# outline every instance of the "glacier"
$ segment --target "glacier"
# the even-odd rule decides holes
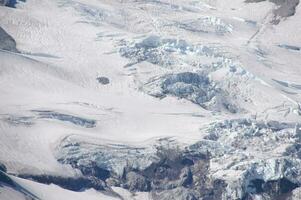
[[[133,0],[0,0],[0,200],[12,200],[39,199],[48,200],[66,199],[145,200],[299,200],[301,184],[301,58],[301,38],[299,33],[301,25],[301,3],[296,0]]]

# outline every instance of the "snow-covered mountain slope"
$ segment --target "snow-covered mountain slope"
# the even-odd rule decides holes
[[[241,199],[300,199],[301,175],[300,137],[301,131],[301,23],[301,5],[298,0],[231,0],[137,0],[26,0],[20,1],[0,1],[0,38],[0,199],[192,199],[216,200]]]

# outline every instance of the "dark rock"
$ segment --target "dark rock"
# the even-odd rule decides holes
[[[250,194],[251,193],[247,193],[244,198],[244,200],[251,199],[251,197],[255,194],[259,194],[265,196],[265,199],[279,199],[287,194],[288,194],[296,188],[299,186],[285,178],[280,178],[282,179],[268,181],[266,182],[260,179],[256,179],[252,180],[249,186],[249,190],[253,191],[255,191]]]
[[[9,2],[9,0],[0,0],[0,6],[6,6]]]
[[[165,149],[163,148],[158,150],[157,154],[160,159],[160,162],[156,163],[152,163],[148,168],[143,171],[143,174],[147,177],[152,180],[156,180],[160,182],[162,181],[160,180],[169,180],[174,181],[172,180],[177,180],[181,172],[182,168],[186,167],[185,166],[181,164],[181,159],[182,160],[180,151],[173,149]]]
[[[86,184],[86,188],[94,188],[96,190],[105,190],[106,186],[106,183],[103,181],[97,178],[93,177],[89,177],[88,179],[89,181],[87,185]]]
[[[6,175],[8,174],[4,173],[6,172],[0,171],[0,187],[2,182],[3,183],[7,184],[11,186],[12,186],[16,185],[14,183],[9,176]]]
[[[0,0],[0,6],[5,6],[13,8],[16,8],[16,4],[17,4],[21,1],[21,2],[25,2],[26,0]]]
[[[298,143],[299,142],[301,142],[301,124],[296,124],[295,129],[295,131]],[[301,109],[300,110],[301,112]]]
[[[197,197],[197,194],[195,194],[195,191],[182,187],[181,187],[171,190],[163,191],[159,191],[151,192],[151,195],[152,199],[159,200],[196,200],[201,199]]]
[[[24,175],[19,175],[19,177],[36,181],[40,183],[47,184],[55,184],[60,186],[63,188],[75,191],[80,191],[84,189],[93,188],[96,190],[105,190],[106,186],[105,182],[101,180],[94,177],[65,177],[46,175],[38,175],[22,174]]]
[[[192,184],[193,180],[192,172],[191,172],[190,168],[183,168],[179,177],[180,179],[181,186],[187,187]]]
[[[117,178],[109,177],[111,178],[106,179],[106,184],[110,187],[120,187],[121,185],[121,180],[120,180]]]
[[[286,156],[292,156],[297,158],[301,158],[301,143],[296,143],[286,148],[286,150],[284,154]]]
[[[137,173],[133,172],[130,172],[126,174],[126,184],[125,184],[127,188],[131,191],[143,191],[145,192],[150,191],[150,182],[143,176]]]
[[[290,17],[291,16],[295,15],[296,9],[299,3],[299,0],[268,0],[271,2],[277,5],[278,7],[278,8],[274,10],[274,18],[272,21],[272,23],[276,25],[279,24],[280,20],[279,17],[282,18]],[[255,3],[264,1],[268,1],[266,0],[247,0],[244,2],[249,3]]]
[[[264,191],[263,186],[265,182],[263,180],[259,179],[255,179],[251,181],[251,183],[248,187],[253,189],[250,189],[256,192],[254,193],[263,193]]]
[[[106,85],[110,83],[110,82],[109,78],[105,77],[97,77],[97,81],[101,84]]]
[[[95,162],[91,162],[89,165],[85,165],[85,166],[82,165],[78,166],[78,170],[79,168],[83,174],[83,175],[88,176],[90,176],[95,177],[104,181],[105,180],[110,177],[110,173],[109,171],[98,166],[97,165]]]
[[[222,199],[222,196],[224,192],[226,187],[227,187],[227,183],[223,180],[219,179],[216,180],[215,181],[214,179],[212,192],[213,196],[212,194],[213,199],[219,200],[217,199]]]
[[[1,163],[0,164],[0,171],[1,171],[6,173],[7,171],[7,169],[5,165]]]
[[[275,195],[276,194],[280,195],[281,194],[285,194],[293,190],[298,187],[298,185],[292,182],[285,178],[281,178],[283,179],[273,181],[269,181],[264,184],[263,189],[265,191],[271,195]]]
[[[194,164],[193,160],[192,160],[188,158],[183,158],[181,162],[181,164],[188,166],[190,166]]]
[[[18,52],[17,48],[16,47],[16,42],[13,37],[11,37],[1,26],[0,29],[0,49],[8,51],[17,52]]]

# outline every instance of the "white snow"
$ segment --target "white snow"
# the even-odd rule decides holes
[[[20,174],[26,173],[71,176],[80,174],[80,172],[58,162],[55,153],[62,140],[67,137],[74,137],[84,143],[107,144],[122,144],[148,147],[159,138],[172,137],[182,146],[195,143],[207,135],[205,130],[212,122],[256,116],[257,119],[272,120],[294,123],[300,122],[301,82],[301,52],[278,47],[283,44],[301,47],[301,5],[297,6],[297,13],[274,26],[269,23],[271,12],[275,5],[269,2],[246,4],[243,0],[187,1],[181,0],[143,1],[121,0],[27,0],[18,4],[16,9],[0,6],[0,26],[14,38],[21,53],[14,53],[0,50],[0,162],[6,165],[9,173]],[[162,99],[154,97],[161,92],[160,85],[162,77],[185,72],[201,73],[206,70],[207,77],[227,96],[220,95],[213,105],[218,109],[207,109],[198,105],[190,98],[181,98],[176,95],[167,95]],[[42,199],[116,199],[91,189],[81,192],[69,191],[54,185],[46,185],[23,179],[12,177],[20,185]],[[86,127],[68,120],[41,116],[38,111],[49,111],[78,119],[95,121],[95,126]],[[115,191],[126,199],[149,199],[148,193],[138,193],[134,196],[124,189],[114,187]],[[8,187],[0,188],[0,199],[23,199],[22,195],[14,192]],[[239,108],[237,114],[226,112],[221,103],[228,100]],[[102,85],[97,81],[97,77],[108,77],[110,84]],[[122,56],[121,52],[124,47],[126,51],[135,51],[135,56]],[[135,49],[143,41],[154,48],[149,50],[144,47]],[[178,92],[179,87],[172,89]],[[150,36],[152,40],[144,40]],[[148,59],[142,59],[146,54]]]

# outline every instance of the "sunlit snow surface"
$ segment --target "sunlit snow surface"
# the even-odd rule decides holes
[[[298,200],[300,190],[295,188],[301,186],[301,43],[301,6],[298,1],[190,0],[44,0],[0,1],[0,13],[0,162],[8,171],[0,174],[0,199],[123,199],[266,199],[280,198],[282,194]],[[85,180],[77,187],[73,186],[81,180]]]

